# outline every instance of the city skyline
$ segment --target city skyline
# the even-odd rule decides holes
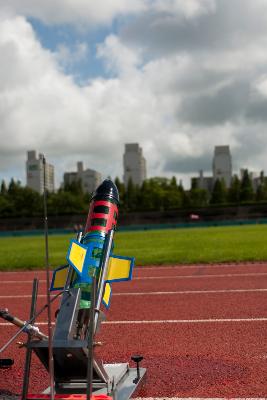
[[[141,146],[137,143],[128,143],[124,145],[124,153],[122,153],[122,162],[124,171],[122,176],[116,176],[112,177],[102,175],[101,171],[97,171],[92,168],[84,168],[84,161],[76,161],[76,172],[73,167],[71,171],[63,171],[63,175],[60,177],[59,184],[56,184],[54,177],[57,173],[52,160],[47,160],[47,165],[52,171],[51,184],[51,191],[59,189],[64,184],[68,184],[78,179],[81,179],[84,191],[93,191],[96,186],[104,179],[108,177],[112,179],[118,178],[124,184],[129,178],[132,172],[132,178],[134,183],[140,186],[144,179],[154,178],[156,176],[147,176],[146,163],[146,157],[144,157]],[[193,179],[197,182],[198,187],[211,192],[214,184],[217,178],[224,178],[227,188],[230,184],[231,178],[235,175],[242,179],[242,175],[247,168],[256,189],[261,172],[266,173],[263,169],[257,171],[249,169],[247,166],[241,166],[236,170],[232,169],[233,159],[229,145],[215,146],[210,155],[210,170],[204,170],[199,168],[189,177],[189,181],[185,184],[179,176],[175,176],[178,182],[182,183],[185,189],[190,189]],[[37,186],[41,188],[43,184],[37,176],[33,177],[33,183],[27,185],[28,174],[33,172],[28,168],[32,163],[34,167],[40,164],[40,159],[45,155],[34,150],[27,151],[25,182],[19,179],[23,186],[30,186],[41,193],[42,189],[36,189]],[[130,156],[129,161],[125,163],[126,152],[130,150]],[[125,175],[128,166],[133,171]],[[136,154],[133,160],[131,154],[132,150]],[[0,175],[0,182],[4,180]],[[15,176],[11,178],[16,180]],[[140,169],[138,172],[136,168]],[[6,183],[10,182],[5,180]],[[141,164],[137,167],[140,162]]]

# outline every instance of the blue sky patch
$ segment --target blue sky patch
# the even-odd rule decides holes
[[[106,28],[104,27],[92,29],[85,31],[79,31],[74,27],[67,24],[55,25],[47,25],[34,18],[29,18],[28,20],[31,24],[42,46],[47,49],[55,53],[60,52],[60,49],[64,48],[69,51],[70,57],[69,61],[61,60],[60,64],[65,74],[72,75],[77,84],[81,85],[89,80],[99,77],[106,78],[110,77],[109,72],[105,69],[102,59],[96,57],[97,49],[97,45],[104,42],[105,38],[110,34],[116,34],[117,30],[117,24],[115,21],[110,27]],[[78,47],[83,45],[87,47],[87,52],[85,56],[76,60],[71,58],[71,54],[77,55]]]

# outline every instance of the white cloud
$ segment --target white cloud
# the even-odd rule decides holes
[[[166,12],[173,15],[188,18],[193,18],[203,14],[213,13],[216,8],[216,4],[215,0],[129,0],[98,0],[97,2],[90,0],[46,0],[41,2],[33,0],[0,0],[0,4],[1,10],[10,15],[15,14],[20,14],[29,17],[37,18],[47,24],[61,24],[65,23],[73,25],[79,28],[87,29],[91,28],[90,24],[94,25],[101,24],[103,25],[110,24],[114,18],[130,15],[135,15],[146,12]]]
[[[267,97],[267,75],[263,75],[258,78],[254,84],[255,88],[259,93],[265,97]]]
[[[117,15],[136,13],[118,33],[110,32],[102,42],[97,44],[97,54],[113,77],[92,79],[80,88],[71,76],[66,76],[60,66],[80,61],[89,56],[88,44],[80,40],[74,47],[60,46],[54,54],[42,47],[25,16],[6,14],[2,18],[0,26],[0,52],[1,56],[0,83],[0,170],[23,167],[26,150],[35,149],[46,153],[48,160],[55,164],[59,175],[66,169],[75,168],[76,161],[83,160],[86,166],[100,171],[105,175],[121,175],[123,146],[127,142],[139,142],[147,159],[149,175],[168,175],[187,176],[200,168],[211,169],[211,160],[214,145],[230,144],[235,160],[235,169],[245,165],[247,158],[256,170],[267,169],[266,157],[267,139],[264,134],[267,122],[267,85],[266,81],[267,5],[259,0],[255,0],[255,6],[249,1],[233,0],[240,12],[233,14],[229,2],[196,0],[185,1],[171,0],[121,1],[105,2],[106,8],[102,14],[103,2],[93,3],[86,1],[43,2],[37,6],[35,2],[10,0],[9,4],[13,11],[37,17],[49,23],[67,22],[79,25],[78,21],[89,21],[96,24],[109,23]]]
[[[181,0],[156,0],[151,3],[153,9],[158,12],[167,12],[168,14],[172,14],[184,16],[187,18],[192,18],[203,14],[215,12],[214,11],[216,8],[216,2],[213,0],[185,0],[187,1]]]
[[[104,59],[107,69],[111,72],[120,75],[127,75],[135,71],[138,66],[141,62],[141,49],[132,49],[126,46],[121,42],[117,36],[113,35],[109,35],[102,44],[98,45],[97,53],[98,57]]]
[[[0,0],[0,8],[6,12],[4,13],[14,13],[36,18],[47,24],[59,24],[66,23],[76,25],[77,27],[90,29],[90,24],[110,24],[115,17],[140,12],[145,9],[145,4],[143,0],[100,0],[96,1],[90,0],[47,0],[43,1],[29,0]]]

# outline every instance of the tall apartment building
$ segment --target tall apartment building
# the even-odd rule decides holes
[[[27,152],[26,171],[26,186],[36,191],[41,194],[44,192],[44,175],[43,154],[39,154],[37,158],[37,151],[33,150]],[[53,192],[55,190],[54,175],[54,166],[50,164],[46,163],[46,168],[45,172],[46,178],[46,187],[49,192]]]
[[[142,149],[138,143],[132,143],[130,144],[125,144],[125,152],[123,156],[123,161],[124,173],[123,180],[126,187],[131,177],[133,184],[140,186],[146,178],[146,161],[142,153]]]
[[[213,176],[214,182],[218,179],[224,179],[227,188],[229,188],[231,183],[232,175],[232,160],[230,151],[230,147],[228,145],[226,146],[215,146],[213,161],[212,167],[213,171]]]
[[[97,187],[99,186],[102,181],[102,175],[98,172],[94,170],[88,169],[84,169],[83,166],[83,162],[78,162],[77,165],[77,172],[68,172],[64,173],[64,184],[70,184],[74,182],[81,181],[82,187],[84,192],[90,193],[94,192]]]

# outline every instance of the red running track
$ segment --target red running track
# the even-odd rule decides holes
[[[136,268],[133,281],[113,285],[113,296],[110,311],[107,312],[107,323],[103,325],[98,339],[106,342],[98,353],[105,362],[121,362],[128,361],[133,353],[141,353],[144,357],[143,365],[147,368],[147,380],[137,395],[143,397],[267,397],[267,264],[258,264]],[[36,273],[27,272],[23,273],[0,273],[0,308],[7,307],[17,316],[27,318],[30,303],[31,281]],[[15,358],[15,366],[9,371],[0,371],[0,391],[7,390],[18,393],[21,385],[24,359],[24,351],[13,345],[3,355]],[[44,389],[47,385],[47,374],[37,360],[32,371],[31,390],[36,391]],[[16,331],[14,327],[7,326],[0,321],[0,346]],[[41,281],[39,306],[45,302],[45,283]],[[41,272],[37,275],[44,281],[45,274]],[[45,315],[38,320],[44,323]],[[41,330],[46,330],[46,326],[41,326]]]

